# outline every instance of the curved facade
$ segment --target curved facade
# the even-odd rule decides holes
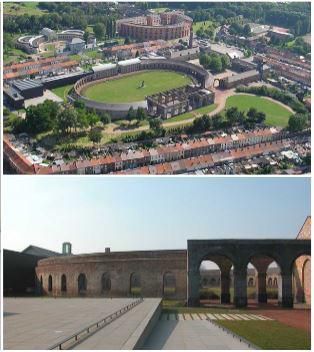
[[[155,60],[144,60],[133,63],[127,66],[125,65],[113,65],[108,69],[94,73],[77,81],[69,98],[71,101],[78,100],[84,102],[85,106],[90,109],[94,109],[99,112],[108,112],[114,119],[123,118],[125,117],[128,111],[131,106],[135,109],[142,107],[147,111],[147,100],[121,104],[114,104],[97,102],[93,100],[86,98],[82,93],[87,86],[95,84],[107,79],[118,78],[120,74],[129,74],[143,70],[171,70],[183,73],[191,76],[203,87],[211,86],[212,79],[211,75],[203,68],[190,63],[173,60],[165,60],[157,59]]]
[[[191,18],[178,11],[173,11],[175,12],[163,13],[159,15],[154,15],[142,16],[124,19],[117,21],[117,29],[120,36],[133,38],[134,39],[143,41],[163,39],[164,40],[171,40],[189,37],[193,21]]]
[[[40,260],[36,269],[37,281],[41,290],[42,294],[52,296],[87,296],[126,297],[136,295],[141,295],[145,297],[154,297],[169,296],[176,299],[185,299],[186,295],[186,250],[181,250],[147,251],[127,252],[99,253],[87,255],[81,255],[61,256]]]
[[[19,37],[16,42],[16,47],[27,52],[28,53],[32,54],[37,52],[40,44],[51,41],[51,38],[47,37],[47,36],[42,34],[37,36],[33,35]],[[78,30],[65,30],[56,34],[54,31],[50,31],[55,33],[55,39],[61,41],[71,42],[73,38],[78,38],[83,39],[84,35],[84,31]]]

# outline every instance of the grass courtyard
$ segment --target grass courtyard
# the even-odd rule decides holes
[[[103,82],[90,86],[83,90],[83,95],[90,99],[100,102],[115,103],[124,103],[144,100],[147,95],[151,95],[163,91],[183,86],[191,83],[191,78],[185,75],[171,71],[161,71],[147,71],[130,75],[125,77],[115,79]],[[144,80],[144,87],[140,86]]]
[[[238,335],[243,337],[262,349],[290,350],[309,349],[311,348],[311,343],[310,334],[302,329],[291,327],[277,321],[238,321],[220,320],[216,323],[232,331]]]
[[[265,124],[270,126],[287,127],[289,118],[292,114],[288,109],[278,103],[262,97],[257,96],[247,95],[234,95],[228,98],[226,102],[226,108],[235,107],[242,111],[248,111],[252,107],[257,109],[257,110],[266,114],[266,119]]]
[[[52,92],[61,98],[66,102],[67,98],[67,96],[69,92],[73,86],[73,84],[69,84],[71,85],[67,85],[55,88],[52,89]]]

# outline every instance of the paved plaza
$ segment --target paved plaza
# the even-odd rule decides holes
[[[4,349],[47,349],[54,344],[75,333],[93,323],[116,311],[132,302],[132,299],[124,299],[84,298],[4,298]]]
[[[211,321],[198,319],[200,320],[159,320],[153,332],[147,340],[143,347],[145,349],[181,350],[246,350],[250,349],[248,345],[217,327]]]

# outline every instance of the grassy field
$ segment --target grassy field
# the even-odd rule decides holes
[[[3,7],[4,9],[4,15],[22,15],[26,14],[31,15],[41,15],[45,13],[46,12],[38,8],[38,2],[22,2],[18,3],[14,2],[15,3],[4,3]]]
[[[4,64],[9,64],[14,62],[14,63],[27,59],[28,55],[28,54],[19,49],[13,48],[8,52],[3,54],[3,60]]]
[[[153,9],[154,13],[162,13],[168,10],[168,8],[166,7],[158,7],[160,8],[155,8]]]
[[[198,115],[200,116],[204,114],[207,114],[213,111],[217,106],[217,104],[213,104],[197,109],[194,110],[168,119],[164,122],[164,125],[168,124],[166,123],[181,121],[187,120],[197,116]]]
[[[205,21],[195,22],[193,24],[193,31],[195,32],[202,27],[204,27],[204,29],[208,27],[208,25],[212,24],[212,21],[208,20],[209,21]]]
[[[303,330],[291,327],[276,321],[237,321],[219,320],[217,323],[231,330],[237,334],[243,337],[257,346],[263,349],[273,349],[284,350],[289,349],[293,350],[306,349],[310,349],[311,347],[310,334]]]
[[[104,82],[88,87],[83,91],[83,95],[90,99],[101,102],[116,103],[131,102],[144,100],[145,96],[157,93],[163,91],[183,86],[188,84],[192,81],[189,77],[172,71],[161,71],[149,71],[138,73],[125,77]],[[144,82],[144,88],[139,88],[143,80]]]
[[[289,118],[292,114],[289,110],[282,106],[274,102],[259,96],[243,95],[235,95],[228,98],[226,102],[226,108],[232,107],[236,107],[242,111],[248,111],[252,107],[256,108],[257,110],[266,113],[266,125],[272,126],[287,127]]]
[[[68,93],[73,86],[73,84],[69,84],[71,85],[67,85],[60,87],[52,89],[52,92],[61,98],[65,101],[66,101],[66,96],[67,98]]]

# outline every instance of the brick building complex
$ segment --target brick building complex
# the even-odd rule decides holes
[[[161,39],[166,40],[171,40],[183,38],[189,38],[193,20],[189,17],[178,11],[174,11],[172,12],[161,13],[160,15],[151,15],[122,19],[117,21],[117,30],[120,36],[127,37],[142,41],[155,40]]]
[[[231,283],[237,291],[238,297],[234,298],[234,303],[239,306],[247,305],[246,291],[241,280],[244,280],[244,286],[254,286],[254,277],[258,295],[258,302],[267,303],[266,287],[273,286],[268,279],[276,279],[276,287],[278,286],[278,302],[287,307],[292,307],[294,302],[309,302],[310,294],[310,218],[308,218],[302,228],[296,240],[291,240],[188,240],[188,250],[162,250],[119,252],[111,252],[108,247],[103,253],[73,255],[71,251],[63,251],[63,255],[51,257],[39,261],[36,268],[36,281],[38,285],[38,292],[44,295],[55,296],[86,296],[127,297],[136,294],[145,297],[165,297],[184,300],[188,297],[190,302],[192,298],[197,299],[194,295],[198,296],[202,277],[200,263],[205,260],[210,260],[216,263],[220,268],[221,302],[230,303],[230,291]],[[274,259],[281,270],[266,275],[267,268]],[[252,262],[258,272],[257,278],[247,271],[248,262]],[[202,250],[194,250],[198,242],[207,242]],[[298,291],[293,290],[292,286],[294,281],[299,282]],[[193,257],[197,256],[197,268],[193,268]],[[234,265],[233,280],[230,276],[230,268]],[[239,275],[240,265],[244,275]],[[269,257],[265,257],[265,252],[270,253]],[[211,254],[206,254],[208,247]],[[238,258],[245,260],[240,263]],[[297,269],[292,271],[292,265]],[[304,292],[302,298],[300,292]]]

